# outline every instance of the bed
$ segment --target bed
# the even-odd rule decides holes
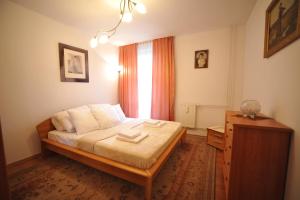
[[[55,152],[94,168],[142,186],[145,188],[145,199],[150,200],[152,192],[152,184],[153,180],[178,143],[182,142],[186,133],[186,129],[173,122],[166,122],[165,126],[161,128],[145,128],[139,120],[129,120],[123,124],[107,130],[98,130],[82,136],[78,136],[56,131],[50,119],[48,119],[37,125],[37,131],[41,140],[41,147],[43,155],[47,155],[50,151]],[[126,142],[118,141],[114,133],[118,130],[129,126],[133,127],[136,129],[142,129],[148,131],[148,137],[139,143],[137,144],[131,144]],[[156,148],[147,148],[154,145]],[[99,139],[100,135],[105,137]],[[88,142],[93,141],[92,145]],[[141,151],[143,148],[148,150]]]

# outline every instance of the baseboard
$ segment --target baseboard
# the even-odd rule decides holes
[[[31,163],[36,160],[40,159],[42,156],[42,154],[40,153],[34,155],[18,161],[11,163],[6,166],[7,167],[7,171],[8,175],[10,175],[16,172],[17,171],[22,170],[20,169],[24,168],[24,165],[29,165],[27,164]]]
[[[203,136],[207,136],[207,129],[203,128],[193,129],[189,128],[187,131],[187,134],[196,135]]]

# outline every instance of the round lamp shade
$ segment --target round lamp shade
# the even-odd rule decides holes
[[[242,101],[242,102],[240,106],[240,111],[241,111],[243,116],[245,117],[249,117],[253,119],[254,119],[257,114],[261,111],[261,107],[260,103],[256,100],[246,100]]]

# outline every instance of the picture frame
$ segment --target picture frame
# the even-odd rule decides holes
[[[195,69],[208,68],[209,54],[209,50],[207,49],[205,50],[201,50],[195,51],[195,55],[194,66]]]
[[[264,58],[268,58],[294,41],[300,37],[300,5],[299,0],[273,0],[268,7],[266,11],[265,26],[265,30],[264,53]]]
[[[59,51],[60,69],[60,73],[61,81],[64,82],[89,82],[89,76],[88,55],[88,51],[80,48],[75,47],[61,43],[59,43]]]

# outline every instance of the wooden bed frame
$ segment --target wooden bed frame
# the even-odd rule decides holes
[[[48,132],[55,129],[50,119],[47,119],[41,123],[36,127],[38,133],[41,140],[41,146],[42,154],[46,155],[49,150],[65,156],[72,159],[89,166],[107,173],[118,177],[124,179],[128,181],[145,187],[145,199],[150,200],[152,192],[152,184],[153,180],[156,176],[175,148],[180,141],[182,143],[186,134],[186,129],[182,128],[177,136],[173,140],[160,156],[151,168],[147,169],[142,169],[135,167],[122,163],[94,154],[86,152],[77,148],[76,148],[56,142],[52,140],[48,139]]]

